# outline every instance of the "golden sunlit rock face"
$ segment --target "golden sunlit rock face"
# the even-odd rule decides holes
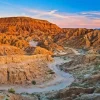
[[[54,42],[54,40],[53,39],[56,34],[61,32],[63,30],[56,25],[49,22],[45,20],[31,19],[33,18],[25,17],[10,17],[6,18],[0,18],[0,43],[3,44],[7,44],[18,47],[19,48],[23,50],[25,50],[25,49],[30,47],[29,45],[29,41],[35,40],[33,41],[38,41],[39,46],[47,48],[49,50],[54,50],[54,47],[51,48],[51,47]]]
[[[19,48],[17,47],[5,44],[1,44],[3,45],[0,45],[0,56],[13,55],[23,55],[25,52]]]
[[[47,44],[51,44],[52,46],[51,40],[53,43],[51,36],[56,33],[61,31],[61,29],[57,26],[44,20],[39,20],[26,17],[10,17],[8,18],[0,18],[0,81],[1,79],[0,84],[32,84],[32,80],[36,82],[36,84],[40,84],[40,82],[44,82],[49,79],[52,79],[52,76],[55,76],[49,74],[49,70],[47,62],[52,62],[53,60],[51,56],[52,54],[53,56],[52,48],[50,52]],[[40,46],[36,46],[36,47],[30,45],[29,41],[37,41],[38,44],[40,44]],[[49,37],[48,34],[51,33],[51,34]],[[41,42],[43,47],[39,47],[41,46]],[[4,77],[4,78],[1,77],[5,76]],[[47,37],[47,41],[46,39]]]
[[[41,55],[43,54],[39,55],[38,54],[36,55],[31,56],[21,55],[5,56],[1,57],[0,55],[0,81],[1,79],[0,84],[31,84],[33,80],[37,82],[37,84],[41,84],[39,83],[45,81],[45,78],[46,80],[48,76],[49,76],[47,72],[49,71],[49,67],[48,69],[47,65],[48,67],[47,62],[53,61],[54,60],[50,57],[52,56],[45,55]],[[52,77],[51,75],[50,77]]]
[[[62,49],[63,51],[63,45],[66,45],[72,47],[80,48],[84,47],[89,48],[93,47],[94,48],[98,50],[99,47],[98,42],[100,45],[100,30],[87,29],[83,28],[74,28],[76,29],[68,28],[62,29],[60,28],[56,25],[49,22],[45,20],[31,19],[33,18],[25,17],[10,17],[6,18],[0,18],[0,43],[3,44],[8,44],[14,46],[15,46],[23,50],[25,50],[30,47],[29,45],[29,41],[35,40],[33,41],[38,41],[38,46],[40,46],[47,49],[51,51],[55,51],[56,50],[58,51]],[[96,45],[96,48],[95,47]]]
[[[0,32],[2,33],[17,34],[33,33],[35,30],[39,30],[45,32],[53,32],[54,34],[61,31],[61,28],[60,28],[54,24],[51,23],[45,20],[31,19],[33,18],[25,17],[10,17],[6,18],[0,18]]]

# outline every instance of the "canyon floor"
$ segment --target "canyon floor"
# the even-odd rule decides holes
[[[2,99],[4,97],[6,98],[10,98],[10,100],[100,100],[97,98],[100,98],[100,55],[98,54],[90,54],[86,52],[84,53],[82,50],[80,53],[80,50],[74,50],[76,49],[66,47],[65,50],[66,48],[65,52],[57,53],[53,58],[42,55],[33,56],[27,57],[25,59],[25,56],[20,59],[22,60],[21,61],[19,60],[15,63],[17,63],[17,69],[19,65],[23,66],[22,65],[26,66],[26,64],[30,64],[29,69],[25,69],[28,71],[30,68],[32,66],[32,68],[36,67],[31,65],[35,64],[37,61],[42,62],[43,68],[39,62],[40,66],[39,69],[43,70],[41,74],[40,75],[41,70],[39,73],[35,81],[36,81],[36,84],[32,85],[31,82],[32,82],[32,78],[30,78],[30,77],[34,77],[29,75],[29,78],[31,79],[29,79],[26,81],[27,78],[23,78],[19,81],[18,82],[24,82],[23,79],[27,82],[27,84],[21,83],[20,83],[16,85],[12,83],[17,81],[14,81],[19,78],[15,78],[15,80],[11,81],[10,80],[9,85],[6,85],[7,83],[0,86],[1,94],[0,94]],[[9,89],[14,89],[15,93],[14,94],[10,93]],[[10,66],[12,66],[13,73],[14,73],[13,66],[15,67],[16,66],[11,63],[10,64]],[[21,71],[25,73],[26,72],[22,68],[24,67],[20,67],[20,69]],[[19,75],[19,77],[23,77],[25,75],[21,73],[22,76]],[[10,59],[7,63],[12,62]],[[7,95],[11,95],[9,96],[7,97]],[[19,97],[20,95],[20,99],[18,99]],[[33,57],[34,59],[34,60],[32,59]],[[28,75],[30,73],[29,71]],[[23,58],[24,58],[24,60],[22,59]],[[14,63],[14,58],[13,61]],[[44,70],[44,75],[43,73]],[[41,58],[42,56],[42,60]]]

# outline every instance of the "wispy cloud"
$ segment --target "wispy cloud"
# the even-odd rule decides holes
[[[40,18],[44,18],[45,20],[45,18],[50,21],[54,23],[55,23],[61,27],[77,27],[86,28],[84,27],[89,28],[99,28],[100,26],[100,12],[98,11],[99,12],[94,11],[90,12],[85,12],[71,13],[66,13],[68,12],[63,13],[58,11],[59,10],[45,11],[37,10],[29,9],[25,9],[28,13],[32,13],[30,14],[34,16],[32,17]]]
[[[29,9],[23,9],[26,11],[33,14],[33,15],[37,15],[39,17],[44,17],[42,16],[46,17],[44,16],[50,16],[58,18],[60,18],[64,19],[62,18],[66,19],[70,17],[72,18],[75,17],[79,17],[84,18],[82,17],[86,18],[84,17],[89,18],[96,18],[100,19],[100,11],[95,11],[85,12],[71,13],[64,12],[64,13],[58,11],[58,10],[44,11],[46,10],[42,11],[44,10]]]
[[[88,12],[82,12],[81,15],[94,19],[100,19],[100,11],[92,11]]]
[[[25,9],[25,11],[32,13],[38,17],[42,17],[45,16],[43,17],[48,16],[59,18],[69,18],[67,16],[63,15],[57,13],[58,10],[45,11],[39,10],[29,9]]]
[[[80,14],[87,15],[100,15],[100,12],[98,11],[91,11],[89,12],[83,12]]]

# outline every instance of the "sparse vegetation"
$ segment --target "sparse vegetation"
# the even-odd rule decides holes
[[[15,90],[12,88],[11,88],[7,90],[9,91],[7,92],[11,93],[15,93]]]
[[[94,70],[100,70],[100,64],[98,63],[97,62],[94,68]]]
[[[98,87],[95,91],[95,93],[100,93],[100,87]]]
[[[49,70],[48,72],[49,74],[53,74],[56,73],[51,70]]]
[[[66,57],[63,57],[64,60],[66,60]]]
[[[32,82],[33,85],[36,85],[36,81],[34,79]]]

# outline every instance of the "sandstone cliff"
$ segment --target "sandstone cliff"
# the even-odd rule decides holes
[[[53,77],[51,76],[53,75],[51,75],[48,73],[50,69],[46,66],[48,66],[47,63],[48,61],[52,61],[53,59],[52,60],[51,56],[47,55],[41,55],[25,56],[26,55],[21,56],[17,56],[13,55],[15,56],[8,56],[0,57],[0,84],[30,84],[33,82],[31,81],[36,81],[37,84],[41,84],[40,83],[45,81]]]

